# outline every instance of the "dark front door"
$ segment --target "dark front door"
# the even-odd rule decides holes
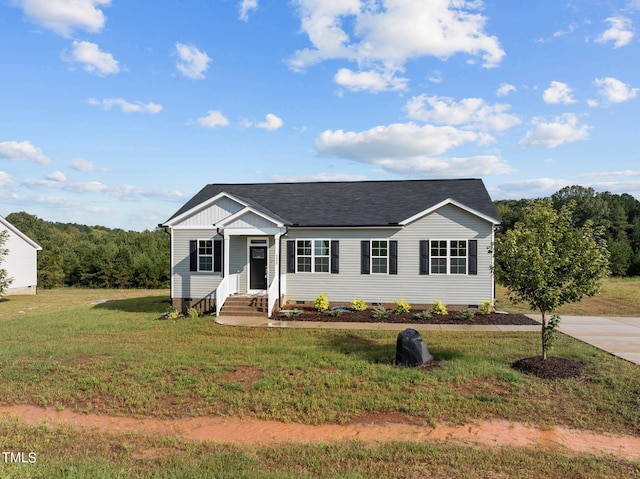
[[[250,290],[267,290],[267,248],[263,246],[250,246]]]

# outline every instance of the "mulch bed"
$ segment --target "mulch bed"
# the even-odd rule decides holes
[[[543,379],[562,379],[579,377],[583,375],[585,365],[581,362],[565,358],[555,357],[548,357],[544,361],[541,356],[535,356],[518,360],[512,364],[513,368],[519,371],[527,374],[531,374]]]
[[[308,321],[341,322],[394,323],[423,324],[458,324],[481,325],[537,325],[541,324],[523,314],[507,313],[494,313],[486,315],[476,313],[473,318],[468,320],[464,319],[459,319],[456,312],[445,315],[437,315],[433,314],[430,319],[418,319],[414,317],[415,312],[396,314],[392,312],[386,319],[374,319],[372,310],[346,312],[337,316],[333,316],[325,312],[321,313],[313,309],[303,309],[302,313],[292,318],[287,318],[283,312],[278,313],[277,319],[285,321]]]

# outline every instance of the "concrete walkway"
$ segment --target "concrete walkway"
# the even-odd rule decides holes
[[[421,331],[535,331],[540,331],[540,326],[488,325],[450,324],[439,325],[435,324],[391,323],[324,322],[304,321],[288,321],[274,320],[264,317],[246,317],[222,316],[215,319],[220,324],[234,326],[259,327],[310,329],[328,329],[372,330],[391,331],[401,331],[407,328],[411,328]]]
[[[563,316],[559,327],[561,332],[633,363],[640,364],[640,318]],[[327,322],[293,321],[283,321],[260,317],[241,317],[223,316],[215,319],[219,324],[235,326],[311,329],[334,329],[400,331],[410,327],[420,331],[485,331],[508,332],[540,332],[540,326],[490,325],[450,324],[443,325],[427,324],[381,323]],[[534,315],[527,315],[537,321],[538,317]]]

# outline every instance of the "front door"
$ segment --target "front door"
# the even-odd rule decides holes
[[[249,290],[267,290],[267,246],[250,246],[250,283]]]

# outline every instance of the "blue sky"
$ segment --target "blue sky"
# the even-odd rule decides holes
[[[640,0],[540,0],[533,2],[478,0],[188,0],[0,0],[0,216],[23,210],[48,220],[141,230],[155,228],[207,183],[481,177],[494,199],[541,197],[573,183],[640,198],[640,50],[639,46]]]

